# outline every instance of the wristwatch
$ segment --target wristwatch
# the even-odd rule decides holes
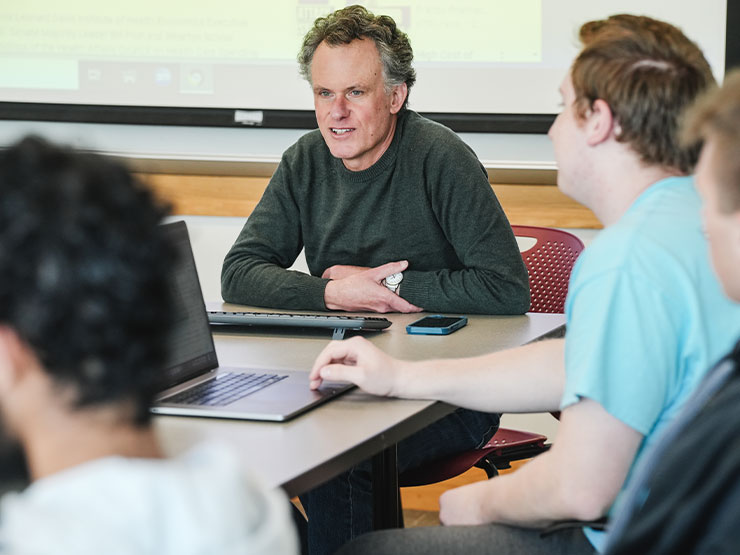
[[[391,291],[398,294],[398,290],[403,279],[403,272],[398,272],[386,277],[381,283]]]

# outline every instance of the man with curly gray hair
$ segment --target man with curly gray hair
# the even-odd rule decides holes
[[[318,19],[305,38],[298,60],[313,93],[318,130],[308,133],[286,151],[261,200],[226,257],[222,272],[222,296],[229,302],[286,309],[403,312],[433,311],[496,314],[520,314],[529,309],[528,278],[510,226],[489,184],[487,173],[471,150],[454,132],[407,109],[409,90],[416,78],[411,62],[414,57],[408,38],[389,16],[375,16],[360,6],[350,6]],[[287,271],[304,247],[310,275]]]
[[[407,108],[409,92],[415,81],[412,50],[408,38],[389,16],[376,16],[360,6],[350,6],[318,19],[305,38],[298,60],[313,93],[318,130],[307,133],[286,151],[262,198],[224,261],[221,293],[227,302],[287,309],[392,312],[439,312],[501,314],[521,314],[529,309],[528,277],[510,226],[490,186],[487,173],[472,150],[453,132]],[[309,519],[309,542],[312,553],[329,553],[358,534],[372,529],[370,464],[366,462],[302,497]],[[403,472],[429,460],[483,445],[498,428],[498,415],[462,409],[398,444],[398,466]],[[304,247],[310,275],[288,270]]]

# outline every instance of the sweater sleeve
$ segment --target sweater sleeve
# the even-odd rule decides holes
[[[431,271],[416,271],[411,267],[406,272],[400,291],[404,298],[427,311],[452,313],[519,314],[526,312],[530,305],[528,274],[509,223],[489,183],[487,173],[470,148],[451,132],[439,140],[424,162],[426,193],[446,237],[462,264],[462,268]]]
[[[324,302],[324,289],[328,280],[288,269],[295,261],[303,246],[301,227],[300,209],[291,189],[289,166],[283,160],[272,177],[260,201],[250,216],[232,247],[225,257],[221,275],[222,297],[227,302],[264,307],[278,307],[290,310],[326,310]]]

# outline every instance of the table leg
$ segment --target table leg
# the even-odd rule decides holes
[[[373,518],[374,518],[374,530],[402,527],[401,520],[397,464],[397,449],[395,444],[378,453],[372,459]]]

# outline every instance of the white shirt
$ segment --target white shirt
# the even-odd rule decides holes
[[[289,503],[282,492],[267,489],[242,468],[240,461],[226,448],[213,444],[201,444],[181,456],[170,459],[144,459],[109,457],[89,462],[36,481],[23,492],[7,494],[0,503],[0,554],[158,554],[194,555],[199,554],[294,554],[299,550],[289,510]]]

